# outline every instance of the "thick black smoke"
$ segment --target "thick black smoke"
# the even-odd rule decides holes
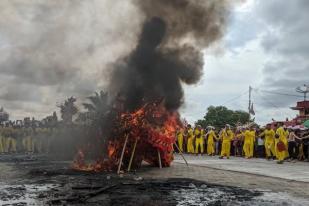
[[[225,1],[221,0],[206,0],[202,1],[188,0],[135,0],[136,5],[139,7],[145,19],[136,48],[125,58],[118,61],[115,65],[110,84],[110,88],[113,94],[122,96],[124,100],[124,105],[126,110],[133,110],[139,107],[146,102],[163,99],[167,109],[172,110],[179,108],[184,101],[183,94],[182,83],[191,84],[197,83],[202,75],[203,65],[203,50],[212,43],[221,38],[224,30],[227,5]]]

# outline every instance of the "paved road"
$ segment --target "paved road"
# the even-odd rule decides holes
[[[188,155],[184,155],[190,165],[201,166],[229,171],[243,172],[245,173],[279,178],[309,183],[309,162],[286,162],[283,164],[277,164],[276,161],[268,161],[264,159],[252,158],[254,159],[247,159],[239,157],[232,157],[229,159],[220,159],[217,157],[202,156]],[[179,155],[175,155],[175,163],[184,163],[183,159]]]
[[[240,158],[232,158],[229,160],[219,160],[218,157],[210,157],[206,156],[200,157],[186,155],[190,165],[189,167],[186,166],[180,156],[176,156],[176,159],[170,167],[161,169],[145,166],[130,174],[123,174],[128,177],[135,176],[140,176],[146,179],[152,179],[187,178],[225,186],[236,186],[245,189],[261,190],[267,196],[276,200],[283,198],[289,205],[309,205],[309,185],[307,172],[309,168],[309,163],[299,162],[301,163],[287,163],[282,165],[278,165],[273,161],[269,162],[265,160],[257,159],[248,160]],[[45,183],[59,178],[70,183],[75,178],[81,178],[87,180],[84,175],[78,175],[69,169],[72,162],[44,161],[37,157],[31,158],[26,161],[20,161],[17,157],[13,157],[8,160],[7,157],[0,163],[0,186],[11,185],[20,185],[29,184],[35,180],[28,175],[31,174],[36,176],[41,181]],[[298,175],[297,179],[291,177],[290,173]],[[37,174],[30,171],[42,171]],[[271,175],[268,174],[264,171],[271,171]]]

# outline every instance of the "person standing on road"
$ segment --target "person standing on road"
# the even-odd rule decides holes
[[[261,134],[257,136],[257,151],[256,149],[257,153],[256,156],[259,158],[264,158],[265,156],[265,135],[261,135]]]
[[[266,158],[269,160],[276,155],[275,152],[275,131],[272,129],[270,124],[268,124],[267,126],[266,124],[266,129],[258,136],[264,136],[264,140],[265,142],[264,147],[265,145]]]
[[[207,154],[210,156],[214,156],[215,154],[215,140],[217,139],[216,135],[214,131],[214,128],[212,126],[208,126],[208,132],[206,136],[207,136]]]
[[[223,130],[222,129],[221,135],[222,143],[221,154],[220,159],[223,159],[224,156],[226,156],[228,160],[230,156],[231,142],[234,137],[234,133],[232,131],[230,127],[231,126],[227,124]]]
[[[243,128],[240,128],[237,135],[235,133],[235,147],[236,153],[235,151],[235,156],[240,156],[238,157],[242,156],[243,147],[243,143],[244,137],[245,128],[241,127]]]
[[[199,147],[200,149],[200,154],[203,154],[204,152],[204,140],[203,135],[204,137],[203,131],[201,125],[197,125],[197,126],[194,131],[195,145],[195,154],[199,154]]]
[[[252,132],[252,127],[251,129],[247,129],[244,133],[244,142],[243,149],[245,156],[246,159],[248,159],[253,157],[253,151],[252,151],[254,147],[254,143],[253,139],[255,139],[255,133]]]
[[[290,160],[294,160],[297,159],[297,154],[296,139],[300,140],[302,139],[298,137],[293,130],[290,130],[288,138],[288,151],[290,159]]]
[[[256,128],[252,127],[250,129],[250,136],[251,140],[250,149],[250,157],[252,158],[254,155],[254,151],[256,139]]]
[[[194,153],[194,149],[193,142],[194,138],[193,129],[192,129],[190,124],[188,124],[187,133],[187,152],[192,154]]]
[[[31,154],[34,152],[35,147],[33,137],[35,133],[33,129],[30,127],[26,127],[24,130],[25,142],[26,149],[25,147],[25,149],[26,153]]]
[[[3,126],[1,123],[0,128],[0,154],[4,153],[5,151],[5,137],[3,135]]]
[[[285,138],[284,141],[284,143],[286,148],[285,153],[285,159],[288,159],[289,158],[288,145],[289,131],[285,125],[283,126]]]
[[[177,134],[177,140],[178,146],[180,151],[178,151],[182,153],[183,151],[183,142],[184,136],[183,138],[184,134],[183,136],[183,130],[179,128],[178,127]]]
[[[282,164],[284,161],[286,157],[287,149],[286,145],[287,139],[286,132],[283,126],[280,126],[276,131],[276,141],[275,139],[276,147],[276,156],[278,160],[277,164]]]
[[[17,151],[16,146],[17,144],[15,136],[15,129],[13,127],[12,123],[9,123],[5,129],[5,138],[6,136],[5,151],[7,153],[16,153]]]
[[[303,156],[304,160],[305,161],[309,161],[309,136],[308,134],[306,135],[303,134],[301,138],[301,140],[302,144],[301,142],[302,147],[300,147],[300,153],[302,153],[304,157]]]

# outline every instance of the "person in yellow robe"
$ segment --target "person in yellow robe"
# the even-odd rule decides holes
[[[194,137],[193,129],[192,129],[190,124],[188,124],[187,129],[187,151],[188,153],[192,153],[196,152],[194,151],[194,147],[193,143]]]
[[[6,128],[5,126],[5,134],[4,132],[5,140],[5,153],[16,153],[17,151],[17,147],[16,149],[17,143],[15,136],[15,130],[11,124],[9,124],[9,126],[8,124]]]
[[[247,157],[247,159],[250,158],[250,146],[251,142],[250,133],[249,129],[246,129],[243,136],[244,142],[243,147],[243,151],[246,159]]]
[[[3,127],[1,124],[0,129],[0,153],[4,153],[5,151],[5,137],[3,135]]]
[[[178,128],[176,135],[177,135],[177,140],[178,146],[180,151],[178,151],[182,153],[183,151],[183,143],[184,137],[183,130]]]
[[[264,136],[265,140],[264,147],[265,145],[266,158],[269,160],[276,155],[275,150],[275,131],[272,129],[270,124],[268,124],[267,126],[266,124],[266,129],[259,135],[260,137]]]
[[[214,156],[215,154],[215,141],[217,138],[216,133],[215,135],[214,128],[211,126],[208,127],[207,140],[207,154],[210,156]]]
[[[24,129],[24,137],[25,135],[24,144],[26,153],[33,153],[35,149],[35,143],[33,139],[34,132],[32,128],[31,127],[27,127],[25,128]]]
[[[280,148],[279,144],[284,144],[285,147],[287,144],[287,139],[288,131],[286,132],[284,128],[284,126],[280,126],[276,131],[275,147],[276,155],[276,156],[278,160],[277,164],[281,164],[283,163],[285,158],[286,158],[287,148],[286,146],[282,151],[280,151],[279,146]]]
[[[246,131],[244,133],[244,142],[243,149],[245,156],[246,159],[251,158],[253,157],[254,141],[255,137],[255,133],[256,132],[252,131],[252,127],[251,129],[246,129]]]
[[[48,134],[48,128],[41,126],[36,129],[36,134],[34,138],[34,144],[35,150],[39,153],[43,153],[44,149],[45,150],[44,146],[44,142],[48,137],[47,138]]]
[[[288,159],[289,158],[288,147],[288,143],[289,133],[290,135],[288,128],[285,126],[283,126],[284,132],[285,137],[283,142],[286,148],[285,155],[285,159]]]
[[[230,127],[231,126],[227,124],[223,130],[221,131],[220,138],[222,139],[221,154],[220,159],[223,159],[224,156],[226,156],[228,160],[230,156],[231,142],[233,140],[234,136],[234,134]]]
[[[256,140],[256,130],[253,126],[252,128],[251,126],[250,131],[251,142],[250,147],[250,157],[252,158],[254,154],[254,147]]]
[[[198,124],[194,131],[195,145],[195,154],[198,154],[199,152],[199,148],[200,150],[200,154],[203,154],[204,152],[204,136],[203,138],[204,134],[202,133],[204,133],[201,126],[199,125]]]

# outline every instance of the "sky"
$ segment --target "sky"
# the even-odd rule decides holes
[[[74,96],[78,98],[79,104],[95,91],[101,90],[106,86],[110,70],[109,65],[118,58],[127,54],[133,48],[140,30],[141,18],[136,18],[137,8],[128,1],[103,1],[99,0],[79,1],[68,0],[64,1],[10,0],[0,0],[0,104],[9,112],[12,119],[21,119],[26,116],[33,116],[39,119],[58,111],[57,104],[63,102],[67,97]],[[272,118],[279,120],[295,118],[296,112],[288,108],[303,98],[295,92],[295,88],[304,84],[309,84],[309,25],[307,21],[309,17],[309,1],[305,0],[247,0],[233,8],[229,16],[225,34],[222,40],[204,51],[204,73],[200,82],[193,86],[185,86],[185,103],[180,109],[182,116],[192,123],[198,119],[202,118],[210,105],[218,106],[223,105],[231,109],[248,110],[248,91],[249,85],[253,87],[252,98],[254,105],[256,122],[262,124],[270,122]],[[266,91],[291,94],[288,96],[272,94]]]

